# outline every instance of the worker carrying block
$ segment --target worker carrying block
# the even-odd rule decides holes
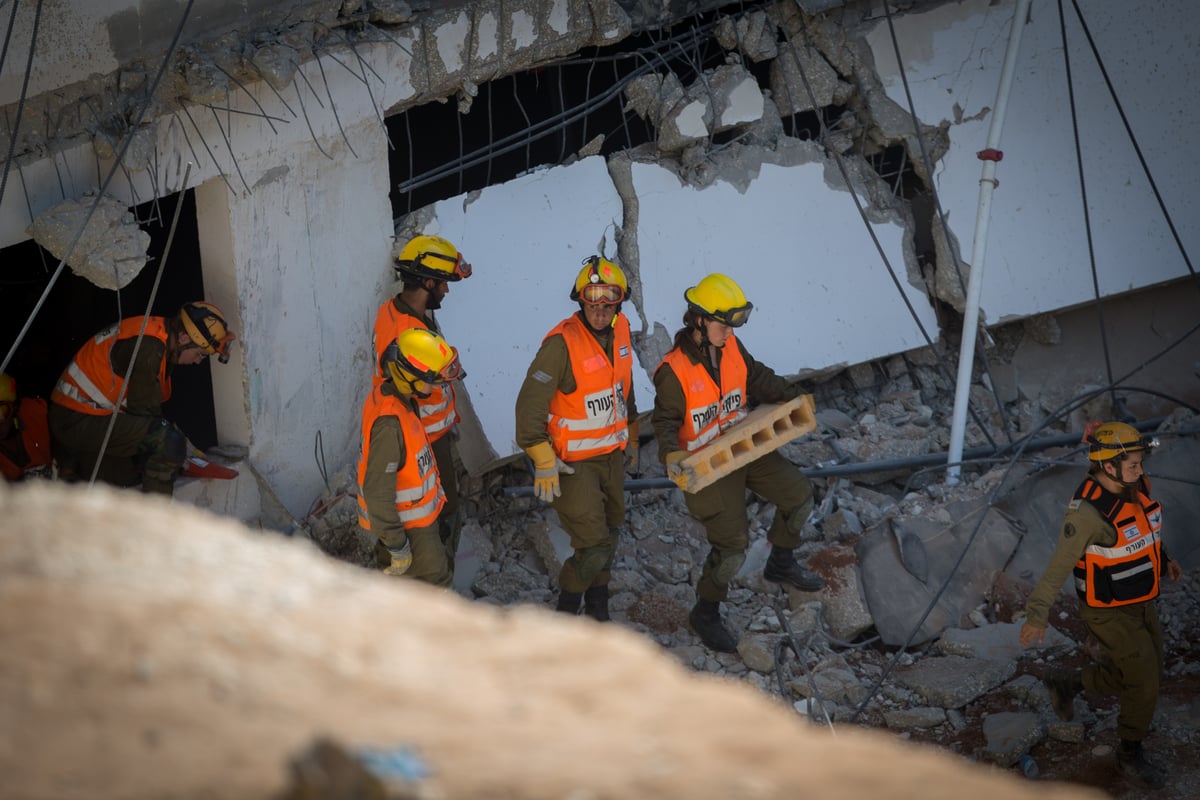
[[[824,578],[804,568],[795,558],[813,503],[813,486],[794,464],[775,451],[783,444],[816,427],[811,402],[798,383],[786,379],[755,359],[733,332],[748,322],[753,306],[735,280],[723,274],[712,273],[683,293],[687,308],[672,347],[654,371],[655,401],[651,419],[660,458],[671,480],[682,489],[689,514],[703,525],[711,548],[696,587],[697,602],[689,615],[689,624],[707,647],[718,652],[736,652],[737,640],[721,619],[720,604],[727,598],[730,582],[745,563],[749,542],[746,490],[776,507],[766,537],[772,548],[762,572],[764,580],[809,593],[823,589]]]
[[[812,394],[804,394],[784,403],[762,405],[749,413],[745,419],[731,427],[707,445],[668,467],[668,477],[687,492],[694,493],[747,464],[817,428]]]

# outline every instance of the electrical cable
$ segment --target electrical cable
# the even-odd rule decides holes
[[[917,314],[868,218],[856,191],[848,170],[840,153],[827,144],[828,129],[820,112],[815,93],[794,44],[789,40],[789,49],[812,107],[817,113],[821,143],[832,156],[863,223],[893,283],[919,331],[937,360],[938,369],[948,381],[952,377],[944,359]],[[995,447],[995,441],[972,406],[968,401],[968,411],[986,439]],[[796,107],[790,96],[786,80],[782,82],[789,95],[789,102],[792,108]]]
[[[896,665],[900,657],[915,638],[949,586],[980,531],[987,514],[983,513],[967,537],[962,549],[943,582],[913,627],[907,638],[887,665],[858,706],[850,721],[855,722]],[[1012,472],[1015,465],[1022,457],[1025,450],[1033,440],[1033,436],[1043,430],[1052,422],[1065,417],[1077,408],[1081,407],[1096,397],[1110,391],[1110,386],[1101,388],[1077,395],[1049,413],[1033,431],[1010,446],[1015,449],[1001,478],[987,495],[983,507],[984,511],[992,508],[1002,495],[1001,491]]]
[[[120,166],[133,139],[133,131],[137,130],[149,108],[159,84],[178,45],[195,0],[188,0],[171,42],[146,95],[145,101],[141,106],[122,145],[86,214],[49,281],[44,292],[39,298],[22,328],[19,332],[0,366],[0,373],[5,370],[64,269],[68,259],[72,255],[116,172]]]
[[[88,484],[89,488],[94,486],[109,442],[117,420],[122,414],[121,410],[130,385],[130,378],[136,364],[137,357],[150,316],[150,311],[153,306],[171,248],[182,208],[184,204],[184,197],[181,192],[178,196],[169,232],[150,292],[139,330],[134,342],[133,348],[112,412],[109,416],[108,423],[96,457]],[[190,174],[191,162],[185,172],[185,185]],[[119,319],[124,315],[118,313]],[[118,303],[120,298],[118,291]]]
[[[30,40],[29,51],[16,111],[16,120],[10,130],[9,150],[5,159],[2,176],[0,176],[0,202],[3,199],[17,141],[19,129],[25,106],[31,74],[42,10],[43,0],[37,0]],[[15,20],[17,5],[15,1],[8,34],[12,33],[12,24]],[[4,49],[6,54],[8,43],[8,35],[6,34]]]
[[[1099,323],[1100,337],[1108,381],[1111,387],[1113,383],[1112,363],[1109,348],[1107,331],[1104,321],[1101,293],[1099,283],[1087,190],[1086,177],[1083,160],[1071,66],[1070,54],[1063,5],[1063,0],[1058,0],[1057,5],[1059,16],[1064,65],[1073,135],[1082,209],[1090,269],[1092,281],[1095,312]],[[1118,403],[1114,392],[1110,397],[1111,404],[1115,407]]]
[[[914,132],[928,181],[927,186],[933,199],[941,225],[946,249],[950,253],[954,271],[964,298],[967,296],[967,288],[962,269],[958,249],[951,243],[949,234],[950,228],[936,186],[933,167],[924,138],[920,121],[917,114],[900,49],[888,0],[884,0],[883,6],[899,73],[908,105]],[[998,412],[1002,420],[1002,426],[1007,438],[1011,441],[1011,422],[1005,414],[1004,405],[1000,400],[996,381],[992,377],[989,360],[986,354],[986,349],[977,338],[975,350],[977,358],[981,359],[995,398]],[[907,147],[902,151],[907,154]]]
[[[1081,26],[1124,127],[1137,156],[1161,211],[1181,255],[1189,272],[1193,277],[1197,275],[1186,248],[1183,243],[1150,170],[1147,162],[1118,96],[1077,1],[1071,0]]]

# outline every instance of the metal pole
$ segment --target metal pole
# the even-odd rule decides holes
[[[959,477],[979,316],[979,309],[991,200],[996,184],[995,175],[998,158],[989,156],[997,153],[1022,32],[1032,0],[1016,0],[1010,34],[987,139],[987,150],[980,153],[983,163],[974,238],[962,329],[948,459],[951,465],[948,470],[946,484],[957,485]]]

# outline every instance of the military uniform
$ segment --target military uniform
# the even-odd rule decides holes
[[[697,596],[703,601],[720,602],[727,596],[729,583],[744,563],[749,542],[745,495],[747,488],[778,508],[768,532],[768,539],[773,546],[789,551],[799,546],[802,531],[813,505],[812,482],[777,452],[771,452],[694,493],[685,493],[684,497],[689,513],[704,525],[711,548],[697,586]],[[803,391],[754,359],[738,339],[731,334],[723,348],[709,348],[714,360],[710,360],[691,339],[689,329],[676,337],[676,349],[688,364],[702,366],[719,386],[721,359],[734,346],[745,365],[745,397],[742,401],[744,407],[760,402],[785,402],[799,396]],[[660,460],[666,463],[668,454],[682,448],[680,434],[689,412],[684,389],[674,367],[664,361],[653,375],[656,393],[652,419]]]
[[[64,372],[52,394],[48,415],[53,451],[62,476],[69,480],[89,479],[109,429],[112,410],[121,382],[132,363],[123,405],[111,430],[97,476],[99,480],[119,486],[141,485],[146,492],[170,494],[186,457],[186,438],[162,416],[162,404],[170,397],[172,368],[167,350],[167,321],[161,317],[150,317],[135,357],[134,348],[143,317],[124,319],[114,331],[104,332],[89,340]],[[105,346],[101,338],[107,332],[115,338],[106,358],[98,357],[81,372],[81,363],[88,360],[87,354]],[[81,390],[78,376],[84,373],[90,388]],[[88,390],[101,396],[90,397]]]
[[[426,431],[438,469],[445,498],[445,503],[437,523],[439,537],[446,551],[448,568],[452,577],[461,535],[460,497],[454,454],[454,427],[458,420],[454,385],[431,385],[428,398],[415,398],[417,412]],[[377,386],[385,380],[378,364],[382,353],[401,331],[414,327],[420,327],[442,335],[433,314],[420,314],[397,296],[382,305],[377,314],[374,331],[374,344],[376,355],[376,368],[373,374],[373,386]]]
[[[552,504],[564,529],[569,534],[574,552],[564,564],[558,578],[561,592],[574,595],[603,587],[607,609],[607,586],[610,580],[620,527],[624,520],[624,443],[605,452],[577,459],[572,453],[558,452],[559,457],[576,471],[560,475],[561,494]],[[547,424],[556,396],[573,396],[578,388],[575,371],[584,367],[573,364],[564,334],[551,332],[544,340],[528,370],[516,401],[516,437],[518,446],[526,449],[551,438]],[[593,332],[579,311],[573,318],[588,332],[608,360],[603,369],[613,369],[619,362],[633,359],[627,345],[614,345],[617,334],[612,327],[600,333]],[[614,419],[624,432],[623,423],[636,416],[634,393],[632,385],[620,387]],[[619,313],[614,319],[614,325],[623,325],[627,342],[629,322]]]
[[[1040,629],[1047,627],[1049,610],[1065,580],[1076,570],[1076,587],[1081,593],[1080,616],[1098,642],[1106,658],[1103,662],[1086,666],[1079,676],[1083,689],[1102,695],[1117,695],[1121,701],[1116,730],[1123,741],[1140,742],[1147,736],[1158,699],[1159,682],[1163,667],[1163,637],[1154,602],[1158,593],[1157,580],[1149,593],[1153,595],[1143,601],[1095,608],[1086,599],[1090,569],[1081,570],[1088,548],[1111,548],[1118,544],[1118,530],[1094,503],[1077,496],[1069,504],[1054,553],[1041,579],[1029,597],[1026,606],[1027,624]],[[1168,560],[1165,548],[1160,542],[1153,569],[1164,575]]]
[[[436,462],[410,400],[402,396],[390,381],[374,388],[364,404],[363,445],[358,468],[360,526],[376,538],[377,563],[385,567],[392,561],[389,548],[398,549],[408,542],[412,552],[412,563],[405,576],[443,587],[452,583],[447,554],[437,523],[438,515],[444,511],[445,499]]]

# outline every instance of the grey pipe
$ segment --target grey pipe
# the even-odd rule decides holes
[[[948,454],[943,452],[872,462],[833,465],[825,467],[801,468],[801,473],[809,477],[829,477],[884,472],[935,465],[947,465]],[[1082,433],[1072,433],[1036,440],[1024,448],[1024,453],[1055,447],[1082,443]],[[660,478],[626,479],[624,483],[625,491],[633,492],[677,488],[675,483],[665,477]],[[964,463],[974,458],[995,457],[1014,452],[1019,443],[1012,443],[999,447],[977,447],[964,451]],[[534,490],[531,486],[505,487],[498,490],[498,496],[506,498],[531,496]],[[1142,431],[1159,427],[1164,418],[1152,420],[1132,424]],[[1199,429],[1177,432],[1181,434],[1200,433]]]

